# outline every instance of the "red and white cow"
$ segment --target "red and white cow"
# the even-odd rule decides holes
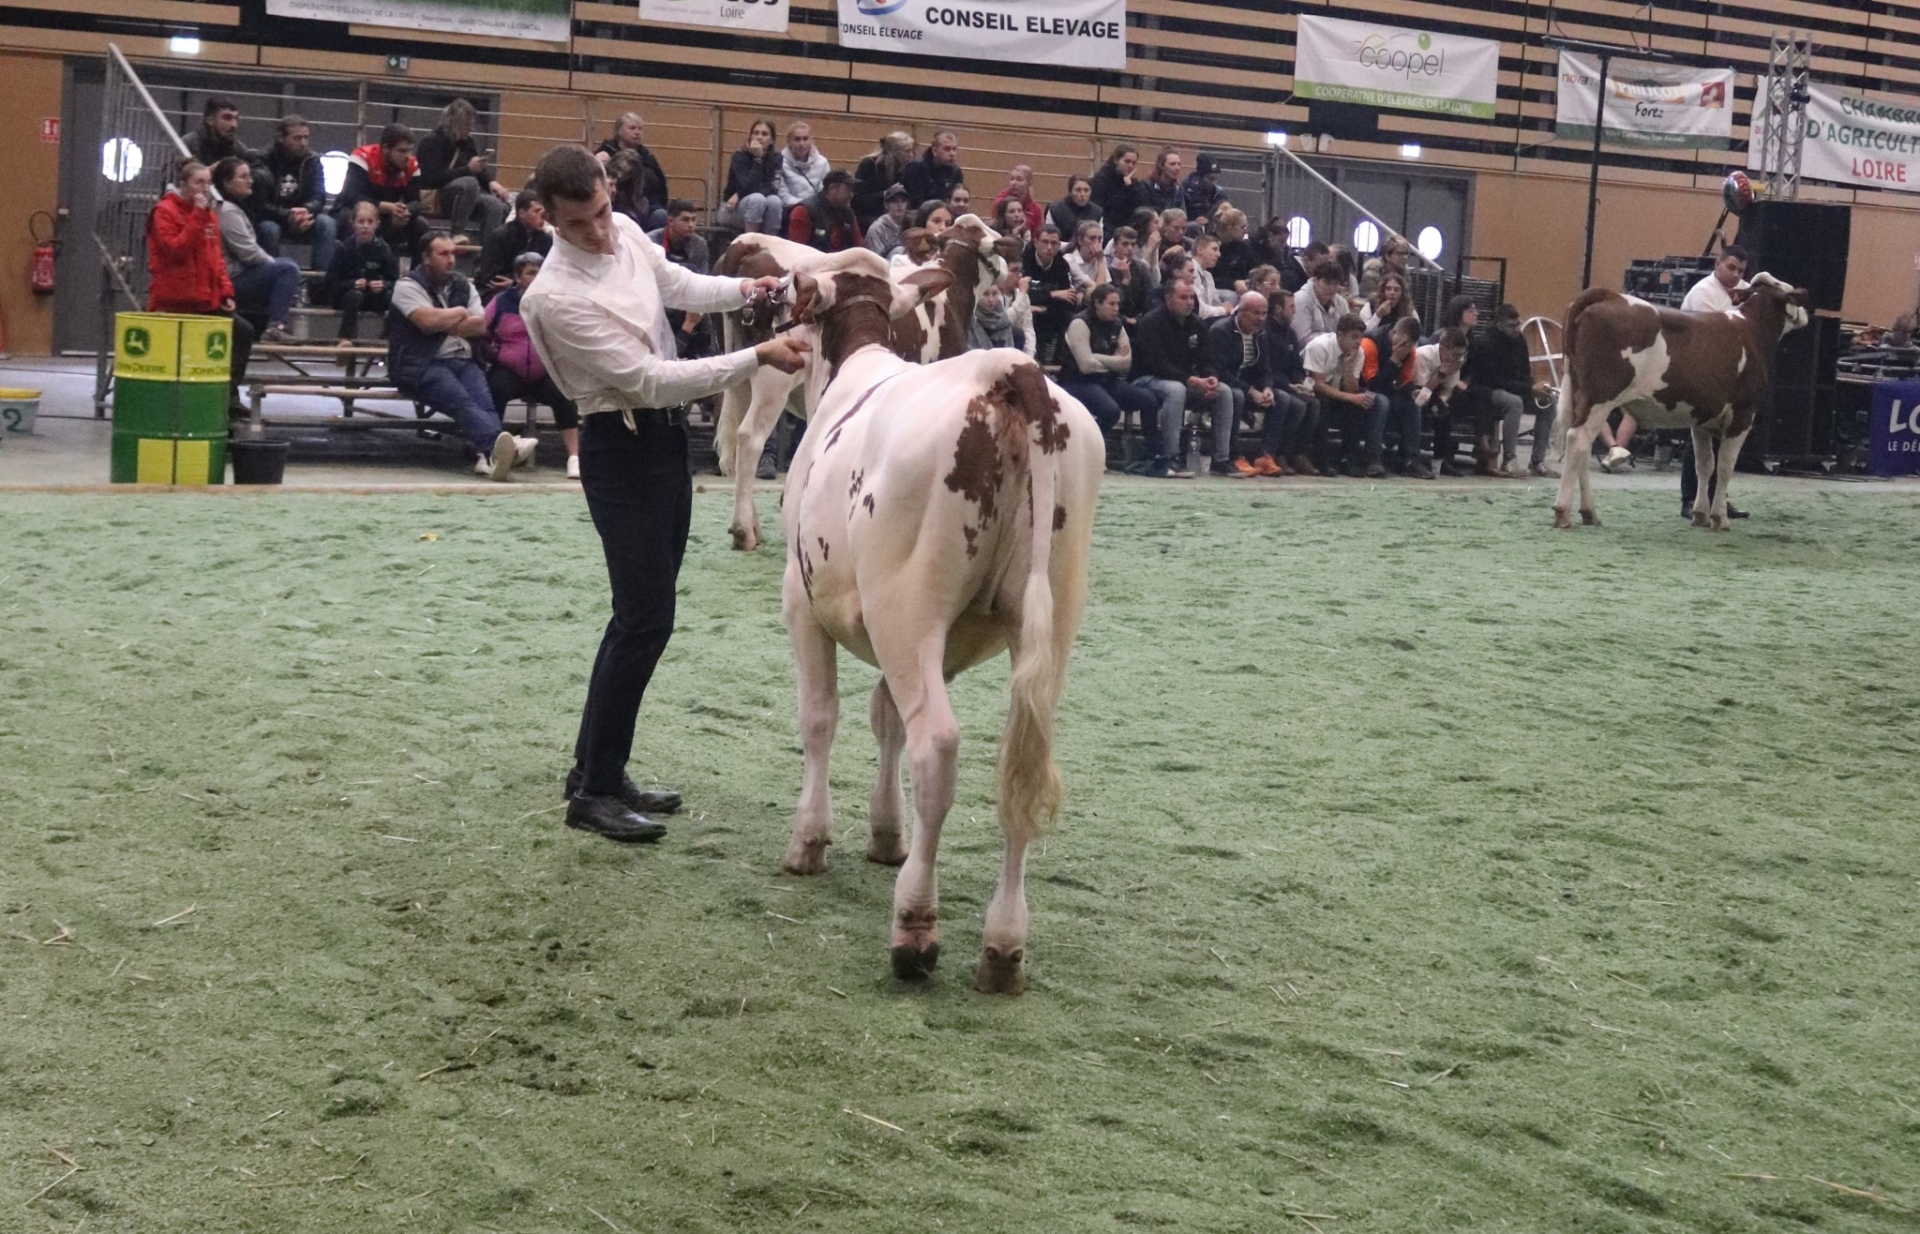
[[[896,880],[891,940],[893,972],[904,980],[932,972],[939,954],[935,865],[941,828],[954,800],[959,731],[946,688],[951,677],[1008,649],[1012,659],[1009,706],[999,752],[997,807],[1006,845],[999,885],[987,909],[977,990],[1019,994],[1029,925],[1023,876],[1028,845],[1058,811],[1062,785],[1052,757],[1052,733],[1070,651],[1084,608],[1094,507],[1105,451],[1097,425],[1082,404],[1048,383],[1034,360],[1012,349],[974,351],[926,366],[911,365],[889,350],[890,320],[951,276],[929,268],[894,285],[883,261],[855,253],[836,271],[796,275],[794,315],[818,327],[806,374],[813,423],[792,465],[781,510],[788,549],[782,604],[796,658],[805,771],[784,868],[799,875],[822,872],[832,834],[828,759],[838,720],[837,646],[882,670],[869,707],[881,765],[869,802],[869,861],[903,866]],[[902,748],[910,761],[915,814],[911,847],[903,845]]]
[[[1560,391],[1557,431],[1567,434],[1566,461],[1554,505],[1555,527],[1570,528],[1573,488],[1578,484],[1582,521],[1599,525],[1588,480],[1592,440],[1612,410],[1626,405],[1644,429],[1691,429],[1698,488],[1692,512],[1694,525],[1728,531],[1727,485],[1768,383],[1772,359],[1781,337],[1808,323],[1808,295],[1762,271],[1736,299],[1736,311],[1692,313],[1663,308],[1604,289],[1589,289],[1568,308],[1564,331],[1565,378]]]
[[[889,344],[902,357],[925,364],[964,353],[978,295],[1003,278],[1021,250],[1017,238],[1000,236],[974,215],[964,215],[932,241],[937,254],[935,265],[953,276],[948,289],[930,298],[893,324]],[[725,391],[715,439],[722,473],[734,479],[735,507],[731,528],[733,548],[749,551],[756,549],[762,537],[752,495],[753,468],[783,409],[805,419],[806,409],[798,397],[800,378],[763,365],[750,379]],[[816,271],[836,257],[778,237],[750,233],[734,240],[716,267],[716,273],[748,278]],[[776,314],[763,302],[723,316],[723,337],[728,351],[763,341],[776,329]]]

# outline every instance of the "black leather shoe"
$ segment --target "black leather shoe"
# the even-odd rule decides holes
[[[619,842],[632,843],[650,843],[659,840],[667,831],[666,825],[630,810],[620,799],[608,796],[575,796],[569,800],[564,818],[569,827],[595,833]]]
[[[673,814],[683,806],[681,794],[673,790],[642,790],[628,777],[623,776],[622,781],[614,796],[629,809],[644,814]],[[569,801],[579,793],[583,777],[582,771],[576,767],[566,777],[564,795]]]

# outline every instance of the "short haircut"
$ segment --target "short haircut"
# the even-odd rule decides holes
[[[596,188],[607,181],[606,171],[595,157],[582,146],[562,145],[555,147],[542,157],[534,172],[534,182],[541,201],[549,213],[554,214],[557,201],[589,202],[593,199]]]
[[[241,167],[247,166],[247,160],[235,157],[226,157],[213,164],[212,177],[215,187],[224,191]]]
[[[1336,323],[1335,330],[1336,334],[1364,334],[1366,330],[1365,320],[1357,314],[1350,312],[1341,316]]]
[[[666,211],[670,218],[686,213],[697,213],[698,207],[696,203],[690,199],[676,198],[669,201],[666,207]]]
[[[1061,234],[1058,225],[1051,220],[1044,221],[1036,234],[1037,235],[1045,235],[1050,234],[1058,238]]]
[[[1323,241],[1312,240],[1303,251],[1303,255],[1309,262],[1330,252],[1329,246]]]
[[[1250,269],[1247,274],[1245,280],[1250,287],[1271,278],[1279,278],[1279,272],[1276,267],[1266,264],[1261,264]]]
[[[533,188],[524,188],[517,193],[514,200],[514,208],[516,213],[524,212],[530,205],[534,204],[540,200],[539,194]]]
[[[450,233],[435,231],[430,233],[420,242],[419,251],[422,258],[429,256],[436,243],[445,243],[450,249],[454,247],[454,243]]]
[[[1312,278],[1317,281],[1345,282],[1345,273],[1336,261],[1329,259],[1325,259],[1317,263],[1312,270]]]
[[[826,173],[822,181],[822,190],[842,186],[852,186],[854,179],[853,175],[843,169],[833,169]]]
[[[1467,339],[1465,333],[1456,326],[1439,331],[1437,337],[1437,342],[1440,347],[1450,350],[1465,350],[1467,346]]]
[[[1210,233],[1201,233],[1195,240],[1195,250],[1207,246],[1218,247],[1221,242],[1218,236]]]
[[[1520,312],[1516,306],[1510,303],[1504,303],[1499,306],[1496,316],[1499,320],[1505,322],[1517,322],[1520,318]]]
[[[1115,229],[1112,239],[1116,241],[1125,241],[1129,243],[1138,243],[1138,234],[1133,227],[1123,225]]]
[[[1083,220],[1077,224],[1074,233],[1074,242],[1076,246],[1088,235],[1103,232],[1103,225],[1097,220]]]
[[[517,256],[512,263],[512,272],[516,278],[527,265],[543,265],[545,259],[543,255],[532,251],[528,251]]]
[[[1736,257],[1745,265],[1750,261],[1749,254],[1741,245],[1725,245],[1721,252],[1721,257]]]
[[[224,111],[232,111],[238,113],[239,109],[238,104],[231,98],[224,95],[217,94],[209,96],[205,103],[203,110],[203,118],[210,118]]]
[[[1390,330],[1390,335],[1407,338],[1412,341],[1417,341],[1420,335],[1421,326],[1417,318],[1410,314],[1396,318]]]
[[[289,114],[279,118],[276,124],[276,132],[278,136],[285,137],[294,129],[303,127],[311,129],[311,125],[304,117],[298,114]]]
[[[390,149],[403,144],[412,145],[415,140],[413,130],[406,124],[397,122],[386,125],[381,132],[380,144],[383,149]]]
[[[932,134],[929,144],[936,143],[942,138],[947,138],[952,139],[958,145],[958,136],[951,128],[940,128]]]
[[[1097,284],[1088,291],[1088,300],[1090,307],[1095,307],[1110,296],[1119,296],[1119,287],[1111,282]]]

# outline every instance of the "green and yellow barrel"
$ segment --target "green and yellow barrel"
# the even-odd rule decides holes
[[[225,483],[228,432],[228,394],[233,325],[225,317],[122,312],[116,316],[115,383],[110,479],[114,483],[204,485]]]

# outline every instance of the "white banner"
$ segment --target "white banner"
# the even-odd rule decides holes
[[[677,24],[707,26],[744,31],[786,33],[789,23],[789,0],[639,0],[639,15],[644,20]]]
[[[1734,69],[1702,69],[1618,59],[1608,64],[1602,141],[1618,144],[1675,148],[1728,148],[1731,142]],[[1564,51],[1560,53],[1556,108],[1556,138],[1592,142],[1599,69],[1598,57]]]
[[[1298,19],[1294,73],[1295,97],[1455,116],[1493,118],[1497,93],[1499,44],[1493,41],[1428,31],[1411,30],[1373,23],[1302,15]]]
[[[571,0],[267,0],[266,12],[273,16],[375,25],[438,32],[566,43],[571,33]]]
[[[841,46],[892,52],[1116,70],[1125,69],[1126,0],[927,0],[837,0]]]
[[[1867,188],[1908,192],[1920,192],[1920,103],[1903,101],[1827,85],[1810,83],[1801,164],[1802,177]],[[1761,78],[1749,140],[1748,169],[1760,171],[1763,146],[1760,118],[1768,82]]]

